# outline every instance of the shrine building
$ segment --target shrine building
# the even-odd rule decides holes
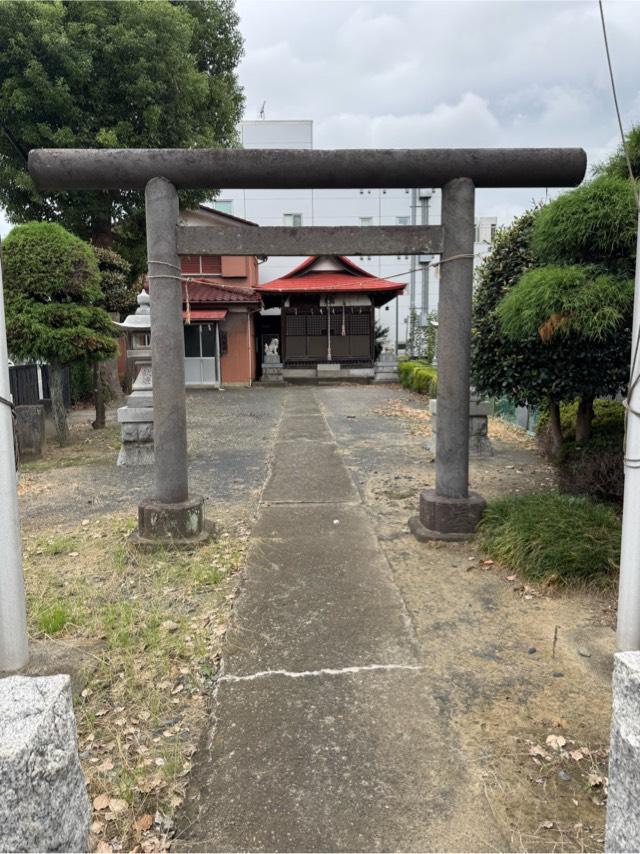
[[[375,309],[384,305],[404,291],[406,284],[378,278],[359,267],[346,257],[335,255],[310,256],[285,276],[260,285],[255,289],[262,298],[266,310],[261,317],[261,351],[267,346],[273,349],[273,338],[277,340],[285,380],[305,379],[330,375],[365,379],[374,377],[375,345]]]

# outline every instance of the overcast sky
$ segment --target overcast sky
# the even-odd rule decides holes
[[[585,2],[545,2],[509,0],[502,2],[412,2],[400,0],[238,0],[246,52],[239,71],[247,101],[245,118],[256,118],[264,100],[267,119],[314,119],[315,147],[583,146],[592,165],[617,146],[618,137],[596,0]],[[620,103],[626,128],[640,121],[640,2],[605,1],[605,11]],[[495,215],[505,224],[541,191],[494,191],[478,193],[478,214]]]
[[[239,0],[237,6],[246,43],[240,76],[247,97],[246,118],[256,119],[264,100],[267,119],[314,119],[315,148],[366,147],[581,146],[587,150],[591,165],[617,146],[618,138],[597,2],[545,2],[506,0],[502,2],[418,2],[379,0]],[[605,0],[604,5],[618,94],[626,128],[640,120],[640,3]],[[524,209],[538,191],[492,191],[478,193],[478,214],[497,215],[502,224]]]

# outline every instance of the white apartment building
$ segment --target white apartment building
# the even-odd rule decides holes
[[[212,205],[220,210],[263,225],[303,226],[308,225],[407,225],[413,223],[440,224],[440,191],[428,188],[413,190],[409,188],[394,189],[360,188],[336,190],[222,190]],[[390,343],[401,342],[406,341],[406,328],[411,308],[415,308],[424,321],[430,312],[437,311],[438,291],[438,268],[429,268],[430,256],[398,256],[351,256],[354,262],[377,276],[408,284],[405,293],[388,306],[378,310],[378,318],[389,331],[388,338]],[[239,129],[243,148],[313,149],[313,120],[288,121],[255,120],[241,122]],[[283,276],[304,259],[296,257],[270,257],[260,268],[260,283]],[[495,218],[484,217],[478,220],[475,250],[479,256],[487,252],[497,224]]]

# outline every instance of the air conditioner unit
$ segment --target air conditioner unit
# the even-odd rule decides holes
[[[418,258],[419,264],[423,265],[427,265],[431,264],[434,260],[435,255],[419,255]]]
[[[434,189],[430,188],[420,188],[418,194],[420,199],[427,198],[431,198],[434,194]]]

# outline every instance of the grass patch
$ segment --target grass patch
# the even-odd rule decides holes
[[[120,447],[120,432],[118,424],[111,424],[100,430],[93,430],[91,427],[72,425],[70,434],[71,438],[69,445],[61,447],[52,439],[46,443],[42,459],[20,463],[20,471],[27,473],[36,473],[72,467],[103,464],[112,460]]]
[[[588,584],[601,587],[610,585],[617,576],[620,556],[620,523],[613,509],[606,505],[594,503],[587,499],[566,495],[545,493],[501,498],[489,504],[479,525],[480,545],[493,559],[519,572],[532,581],[570,585]]]
[[[41,607],[36,609],[34,616],[34,620],[39,632],[45,635],[52,636],[61,633],[72,620],[72,612],[66,604],[60,601],[51,603],[49,606],[43,606],[42,603],[38,603]]]
[[[127,543],[133,520],[114,515],[104,516],[69,532],[52,531],[27,540],[24,557],[30,635],[38,637],[55,635],[58,643],[99,645],[93,659],[95,666],[75,706],[81,759],[94,807],[94,845],[110,846],[110,850],[130,850],[140,845],[144,851],[168,850],[172,813],[182,802],[196,744],[205,721],[209,690],[218,668],[221,641],[225,631],[235,587],[234,575],[244,561],[246,542],[223,533],[219,539],[190,552],[159,548],[150,553],[135,550]]]

